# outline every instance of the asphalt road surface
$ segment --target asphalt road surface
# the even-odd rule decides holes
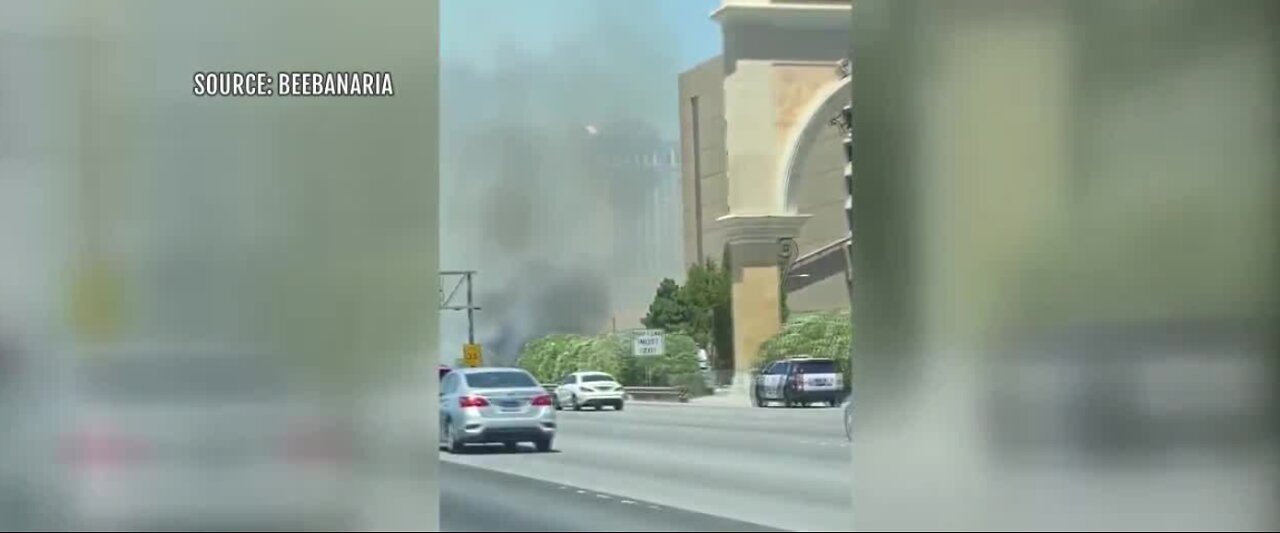
[[[441,514],[445,531],[461,531],[483,526],[506,531],[577,530],[686,531],[724,530],[743,531],[751,526],[800,531],[847,531],[851,525],[850,449],[844,438],[840,408],[770,409],[632,403],[623,411],[561,411],[554,453],[539,454],[528,448],[512,455],[498,448],[478,448],[459,456],[441,452]],[[460,464],[482,470],[461,469]]]
[[[451,532],[474,531],[544,531],[548,532],[589,531],[777,531],[766,527],[699,513],[665,507],[616,495],[611,495],[453,463],[443,463],[439,472],[442,482],[440,496],[440,517],[441,531]]]

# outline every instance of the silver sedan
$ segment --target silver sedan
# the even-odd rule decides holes
[[[451,371],[441,383],[440,405],[441,445],[453,453],[460,453],[469,444],[501,443],[510,451],[515,451],[521,442],[532,442],[539,452],[551,451],[556,428],[556,417],[551,397],[532,375],[519,368],[468,368]]]

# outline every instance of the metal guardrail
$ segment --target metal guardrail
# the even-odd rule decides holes
[[[689,400],[688,390],[683,387],[624,387],[628,400],[636,399],[654,401],[669,401],[683,403],[687,403]],[[541,386],[551,394],[560,386],[557,384],[547,384],[545,383]]]
[[[624,387],[625,390],[631,398],[635,399],[665,401],[673,401],[683,403],[689,402],[689,395],[687,389],[680,387]]]

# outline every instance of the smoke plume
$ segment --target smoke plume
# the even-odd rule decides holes
[[[625,277],[628,258],[614,257],[616,226],[637,219],[624,210],[635,209],[618,187],[619,175],[603,163],[617,147],[616,138],[647,139],[655,146],[665,138],[673,140],[678,116],[675,93],[676,41],[661,35],[662,23],[652,2],[549,2],[566,29],[558,32],[544,51],[523,44],[542,41],[544,36],[513,35],[490,63],[452,61],[446,48],[442,74],[442,216],[441,225],[442,269],[475,269],[476,303],[484,308],[477,315],[476,340],[485,345],[487,364],[513,364],[521,346],[534,337],[554,332],[594,334],[608,327],[613,308],[643,306],[636,295],[652,294],[652,285]],[[466,320],[462,313],[447,313],[442,319],[442,361],[452,361],[465,340]],[[678,241],[658,253],[669,254],[678,266]],[[483,10],[494,2],[468,2],[468,9]]]

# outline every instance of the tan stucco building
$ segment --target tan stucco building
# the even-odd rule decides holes
[[[844,207],[846,193],[843,178],[845,160],[839,131],[828,123],[850,99],[850,81],[839,72],[839,62],[849,54],[851,1],[725,0],[711,16],[721,25],[725,52],[682,74],[679,81],[681,128],[685,263],[692,263],[707,258],[728,262],[733,271],[733,297],[735,366],[739,374],[749,369],[761,343],[780,329],[779,239],[794,238],[806,260],[841,248],[832,245],[848,238]],[[849,304],[842,259],[837,268],[803,274],[788,284],[788,305],[794,311],[847,308]]]

